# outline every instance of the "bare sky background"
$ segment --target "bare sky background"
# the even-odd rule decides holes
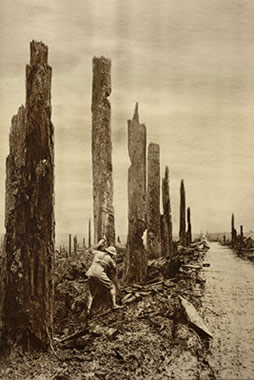
[[[237,230],[242,223],[246,231],[254,228],[254,107],[254,2],[250,0],[77,0],[0,0],[0,101],[1,105],[0,122],[0,229],[4,232],[5,160],[8,153],[8,138],[11,118],[25,99],[25,66],[29,61],[29,44],[32,39],[41,40],[49,46],[49,63],[53,69],[52,95],[53,121],[55,128],[56,176],[56,232],[87,234],[88,218],[92,216],[91,163],[91,115],[92,57],[104,55],[112,60],[112,94],[110,98],[112,110],[114,201],[117,234],[123,237],[127,234],[127,173],[129,162],[127,147],[127,119],[132,118],[135,102],[139,102],[140,120],[147,125],[148,141],[160,143],[161,167],[162,174],[166,164],[170,169],[170,188],[175,234],[179,229],[178,225],[180,180],[185,179],[187,204],[192,210],[193,231],[229,231],[231,215],[234,211]]]

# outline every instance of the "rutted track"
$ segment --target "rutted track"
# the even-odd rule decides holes
[[[217,379],[229,380],[238,379],[243,380],[254,379],[254,346],[253,342],[254,334],[254,267],[253,263],[245,261],[235,255],[231,249],[221,246],[217,243],[210,243],[210,249],[206,257],[211,265],[206,271],[206,282],[202,312],[207,323],[214,335],[214,339],[210,342],[211,354],[208,360],[211,368],[212,368]]]

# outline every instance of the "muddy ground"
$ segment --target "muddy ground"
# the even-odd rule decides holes
[[[88,255],[82,253],[73,258],[58,258],[56,273],[55,320],[55,337],[53,345],[53,351],[46,353],[36,353],[32,355],[21,355],[14,352],[11,357],[0,359],[0,379],[9,380],[15,379],[58,380],[108,379],[112,380],[141,379],[215,379],[214,373],[207,360],[210,341],[206,335],[189,323],[179,300],[180,295],[191,302],[196,308],[200,310],[204,286],[202,263],[206,249],[202,249],[202,245],[197,245],[190,250],[179,249],[180,265],[179,270],[175,276],[169,275],[167,259],[161,259],[151,262],[149,268],[150,277],[149,284],[142,286],[137,285],[127,287],[120,284],[120,301],[124,307],[120,310],[112,311],[106,308],[96,309],[88,321],[86,314],[87,286],[85,271],[89,263]],[[81,337],[60,342],[64,338],[77,331],[84,331]]]

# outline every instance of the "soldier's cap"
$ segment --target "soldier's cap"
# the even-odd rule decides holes
[[[106,251],[112,255],[115,256],[117,255],[117,252],[114,246],[110,246],[104,250]]]

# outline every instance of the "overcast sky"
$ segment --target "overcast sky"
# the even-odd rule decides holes
[[[160,143],[161,171],[168,165],[170,170],[170,187],[174,226],[174,232],[178,233],[180,179],[185,180],[187,206],[192,210],[192,227],[195,232],[206,231],[230,231],[230,214],[234,211],[237,228],[243,223],[245,231],[254,229],[254,21],[254,2],[249,0],[76,0],[0,0],[0,106],[0,229],[4,232],[5,160],[8,153],[8,137],[11,118],[25,99],[25,66],[29,61],[29,44],[32,39],[41,40],[49,46],[49,63],[53,69],[52,92],[53,122],[55,127],[56,175],[56,232],[87,233],[88,218],[92,216],[91,163],[91,111],[92,57],[104,55],[112,60],[112,93],[110,97],[112,112],[114,199],[117,235],[124,236],[127,232],[127,173],[129,162],[127,147],[127,119],[132,118],[135,102],[139,102],[140,121],[147,125],[147,141]]]

